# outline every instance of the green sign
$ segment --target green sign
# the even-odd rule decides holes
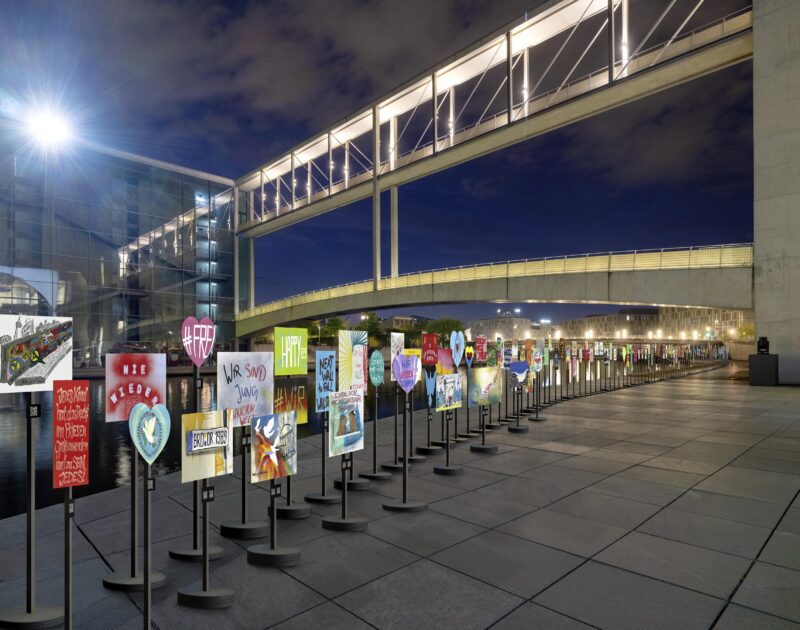
[[[287,328],[275,327],[275,376],[304,375],[308,373],[308,359],[307,354],[308,336],[307,329],[301,328]]]
[[[369,365],[369,375],[371,383],[376,387],[380,386],[384,381],[384,359],[381,350],[374,350],[370,356]]]

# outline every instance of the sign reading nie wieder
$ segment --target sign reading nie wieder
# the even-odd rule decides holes
[[[131,411],[138,402],[151,407],[157,404],[166,404],[166,354],[153,354],[135,353],[133,354],[109,354],[105,355],[106,365],[106,383],[105,400],[106,422],[114,422],[129,421]]]
[[[19,315],[0,315],[0,394],[52,390],[54,380],[68,380],[72,378],[72,318],[38,317]]]

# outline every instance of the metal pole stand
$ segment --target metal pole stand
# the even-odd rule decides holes
[[[420,511],[427,508],[427,504],[417,501],[408,501],[408,478],[409,462],[405,457],[402,465],[402,500],[392,499],[394,500],[388,500],[383,503],[383,508],[390,511]],[[404,413],[403,424],[403,453],[407,452],[407,437],[408,435],[406,418]]]
[[[488,422],[484,422],[485,428],[491,430],[496,430],[502,428],[503,425],[501,423],[492,421],[492,407],[490,403],[488,406]]]
[[[199,482],[193,480],[193,537],[191,546],[184,545],[168,551],[169,555],[172,559],[190,562],[203,562],[204,556],[200,536],[200,518],[201,490]],[[203,385],[198,366],[194,366],[195,411],[199,413],[201,406],[201,393]],[[208,558],[215,561],[224,555],[224,549],[218,545],[210,545],[208,551]]]
[[[445,417],[445,412],[440,412],[441,436],[441,440],[433,440],[431,444],[438,447],[443,448],[450,444],[454,444],[454,441],[450,438],[449,433],[449,425],[446,430]]]
[[[131,543],[130,566],[129,572],[116,571],[103,578],[103,587],[113,590],[129,592],[137,592],[144,590],[144,574],[138,570],[138,530],[139,526],[138,519],[139,510],[138,501],[138,463],[139,455],[131,442]],[[151,571],[150,576],[150,585],[152,589],[162,588],[166,583],[166,577],[163,573]]]
[[[177,604],[185,606],[206,609],[215,609],[228,608],[234,603],[234,590],[224,588],[218,589],[210,589],[210,574],[208,550],[209,524],[209,503],[214,500],[214,489],[205,478],[202,483],[202,543],[203,551],[202,574],[202,590],[179,589],[177,593]]]
[[[378,388],[376,385],[375,390],[375,408],[373,420],[373,428],[372,471],[359,473],[360,476],[366,479],[376,481],[385,481],[391,479],[391,472],[378,471],[377,460],[378,432]]]
[[[434,445],[431,441],[432,409],[428,406],[427,411],[427,444],[424,446],[420,446],[416,447],[416,452],[423,455],[435,455],[440,453],[443,447]]]
[[[400,461],[399,454],[398,425],[399,389],[399,387],[396,383],[395,390],[395,402],[394,425],[394,458],[393,462],[385,463],[381,465],[381,469],[391,472],[397,472],[403,470],[403,465]]]
[[[458,430],[458,409],[454,409],[454,426],[453,433],[452,442],[457,443],[462,443],[468,441],[469,435],[465,437],[460,437]]]
[[[242,427],[242,439],[241,500],[241,521],[227,521],[220,524],[220,534],[225,537],[249,540],[262,538],[267,536],[269,532],[268,522],[262,520],[248,521],[247,516],[247,489],[250,470],[251,427],[247,425]]]
[[[494,454],[498,452],[498,446],[495,444],[486,444],[485,434],[486,436],[486,423],[487,409],[483,406],[479,406],[479,425],[481,437],[481,444],[474,444],[470,445],[470,450],[473,452],[488,454]]]
[[[415,454],[414,443],[414,393],[413,388],[407,398],[410,402],[408,404],[409,432],[408,450],[403,452],[405,457],[406,452],[409,459],[409,463],[423,463],[427,458],[422,454]]]
[[[341,455],[341,486],[342,488],[341,517],[331,516],[326,516],[322,518],[322,527],[327,530],[354,532],[367,530],[367,520],[362,517],[348,517],[348,492],[349,484],[344,482],[347,480],[348,471],[352,471],[353,465],[353,452]]]
[[[72,521],[74,517],[74,504],[71,486],[64,489],[64,604],[65,630],[72,630],[73,626],[72,613],[73,606],[72,597],[72,560],[73,556],[72,537]]]
[[[464,472],[462,467],[458,465],[451,465],[450,460],[450,444],[448,440],[445,447],[446,459],[445,464],[438,464],[434,466],[433,472],[440,475],[447,475],[451,476],[460,475]],[[449,424],[452,420],[453,414],[452,410],[448,410],[444,412],[447,426],[447,432],[449,435]]]
[[[521,385],[515,385],[513,389],[515,414],[516,424],[508,426],[508,432],[513,433],[521,434],[529,432],[529,426],[519,424],[520,417],[521,395]]]
[[[270,537],[270,543],[254,545],[247,548],[247,563],[261,566],[282,567],[295,566],[300,561],[301,551],[295,548],[281,548],[277,546],[277,511],[275,507],[276,497],[280,495],[281,485],[271,478],[269,490]]]
[[[341,495],[337,494],[328,494],[327,489],[327,482],[326,469],[328,454],[329,412],[324,412],[321,419],[322,428],[321,435],[321,491],[318,493],[307,493],[304,498],[305,502],[320,504],[335,504],[341,502]],[[272,484],[269,489],[272,493]]]
[[[534,422],[541,422],[546,420],[546,418],[539,415],[539,412],[542,407],[541,400],[542,391],[540,374],[542,373],[540,372],[536,374],[536,387],[534,390],[534,414],[527,419]]]
[[[291,482],[293,477],[286,477],[286,505],[270,507],[270,510],[274,509],[277,514],[277,518],[287,520],[301,520],[310,518],[311,514],[311,508],[304,504],[293,503]]]

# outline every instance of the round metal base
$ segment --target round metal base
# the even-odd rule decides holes
[[[416,463],[421,463],[425,462],[427,458],[421,455],[412,455],[408,458],[409,464]],[[402,456],[399,458],[401,462],[405,460]]]
[[[277,506],[276,510],[278,519],[289,520],[302,520],[311,517],[311,508],[302,504],[294,503],[290,506],[286,505],[281,506]],[[268,515],[271,515],[269,508],[268,509]]]
[[[129,573],[122,574],[122,573],[115,572],[103,578],[103,587],[113,590],[129,592],[141,592],[144,588],[143,574],[140,571],[137,576],[132,578]],[[156,571],[151,571],[151,589],[157,589],[163,587],[166,583],[166,578],[164,574]]]
[[[389,462],[387,463],[381,464],[381,469],[391,472],[397,472],[403,470],[403,465],[400,463]]]
[[[377,471],[375,472],[369,471],[359,473],[359,477],[360,476],[371,481],[386,481],[391,479],[392,477],[391,473],[383,471]]]
[[[434,465],[433,471],[435,474],[451,476],[455,476],[463,474],[464,471],[462,467],[457,465],[446,465],[442,464],[440,465]]]
[[[195,591],[181,590],[177,591],[177,601],[179,605],[196,608],[205,609],[223,609],[232,606],[234,602],[234,593],[232,589],[210,589],[206,591],[202,590]]]
[[[172,559],[189,562],[201,562],[203,558],[202,546],[195,550],[191,545],[186,545],[188,546],[168,551],[169,555]],[[209,560],[216,560],[220,558],[224,555],[224,551],[221,546],[209,544]]]
[[[440,454],[443,450],[441,446],[430,445],[432,446],[420,446],[416,447],[416,452],[422,455],[426,455],[427,456]]]
[[[364,518],[360,517],[350,517],[343,519],[341,517],[327,516],[322,518],[322,527],[327,530],[349,532],[356,532],[366,530],[368,521]]]
[[[499,423],[493,422],[491,423],[486,423],[486,426],[485,424],[487,430],[496,430],[502,428],[503,425]]]
[[[54,606],[37,607],[35,611],[31,613],[27,613],[24,609],[17,611],[0,611],[0,627],[9,628],[25,628],[29,629],[57,627],[65,623],[64,608],[59,606]]]
[[[427,504],[419,501],[408,501],[404,502],[399,499],[384,501],[382,508],[389,511],[400,512],[418,512],[427,509]]]
[[[365,478],[355,478],[352,480],[347,480],[347,487],[348,491],[355,491],[360,492],[369,490],[369,480]],[[341,491],[342,487],[341,479],[334,479],[334,489]]]
[[[486,454],[494,454],[498,452],[498,446],[494,444],[474,444],[470,446],[470,451],[474,452]]]
[[[452,444],[453,443],[463,443],[468,441],[467,439],[460,437],[453,437],[455,438],[451,438],[451,446]]]
[[[540,415],[541,416],[535,417],[537,416],[530,416],[527,421],[534,422],[542,422],[547,420],[547,418]]]
[[[507,429],[509,433],[515,433],[520,434],[529,432],[529,427],[523,425],[519,426],[515,425],[508,425]]]
[[[251,546],[247,548],[247,563],[261,566],[280,567],[288,567],[298,565],[301,555],[300,549],[292,548],[281,548],[271,549],[269,544],[261,544]]]
[[[265,537],[269,534],[269,524],[265,521],[250,521],[244,524],[236,521],[231,521],[220,524],[220,534],[225,537],[246,540],[258,539]]]
[[[475,436],[474,435],[474,434],[470,432],[464,432],[458,434],[458,438],[460,438],[464,440],[468,440]]]
[[[341,495],[332,493],[326,493],[325,495],[319,493],[309,493],[305,495],[304,499],[306,502],[320,504],[337,504],[341,502]]]
[[[432,440],[431,443],[432,445],[437,446],[441,448],[445,448],[447,444],[447,440]],[[450,442],[451,448],[456,446],[456,441],[450,438]]]

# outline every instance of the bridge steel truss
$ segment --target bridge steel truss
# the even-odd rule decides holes
[[[537,12],[505,27],[373,103],[237,180],[238,236],[252,239],[371,196],[373,200],[373,289],[381,287],[380,192],[390,190],[391,277],[398,277],[398,186],[750,58],[752,54],[751,7],[738,1],[662,0],[642,5],[650,10],[634,24],[628,0],[553,0],[540,7]],[[628,39],[631,32],[642,33],[635,45]]]

